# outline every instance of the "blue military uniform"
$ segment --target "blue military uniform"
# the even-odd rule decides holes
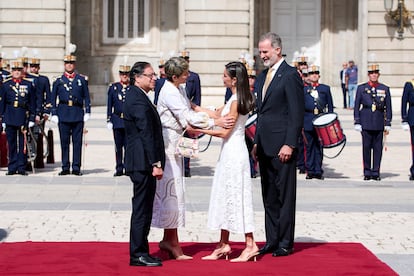
[[[157,105],[157,103],[160,91],[164,84],[167,79],[165,78],[158,78],[156,81],[154,91],[154,105]]]
[[[402,98],[401,105],[401,110],[402,124],[406,123],[409,125],[411,137],[412,165],[411,163],[410,172],[410,180],[414,180],[414,107],[413,109],[414,103],[414,80],[410,81],[405,82]],[[407,110],[408,107],[408,112]]]
[[[32,82],[27,79],[18,80],[10,78],[5,80],[3,84],[0,88],[0,115],[2,118],[2,123],[6,123],[6,131],[8,146],[8,175],[12,175],[17,173],[22,175],[26,175],[25,171],[27,158],[25,150],[26,148],[23,130],[27,130],[29,121],[34,122],[35,104],[35,89]]]
[[[6,80],[6,79],[10,77],[10,72],[6,71],[7,70],[0,69],[0,84]]]
[[[185,85],[186,89],[187,98],[193,103],[199,106],[201,105],[201,84],[199,75],[195,72],[189,71],[189,74]],[[190,159],[188,158],[184,158],[184,172],[186,177],[190,177],[191,176],[190,169]],[[190,59],[189,55],[189,51],[183,51],[180,53],[180,57],[185,59],[188,63]],[[189,137],[186,132],[184,136]]]
[[[323,149],[312,121],[321,114],[328,112],[329,113],[333,113],[333,102],[330,88],[328,85],[317,83],[312,83],[304,87],[304,99],[305,103],[304,124],[304,135],[305,157],[305,168],[307,172],[307,179],[315,178],[322,179],[323,175],[322,163],[323,159]]]
[[[380,165],[382,157],[384,129],[384,126],[391,126],[392,113],[390,92],[388,86],[378,82],[374,83],[370,82],[366,82],[358,86],[355,99],[354,116],[354,124],[362,127],[363,161],[363,167],[364,179],[367,180],[371,179],[380,180]]]
[[[65,73],[54,81],[51,96],[52,110],[52,116],[58,115],[59,120],[58,124],[61,143],[62,157],[62,170],[61,175],[68,174],[70,168],[69,155],[69,149],[70,139],[72,136],[73,150],[72,174],[80,175],[82,148],[82,137],[84,125],[84,116],[85,112],[89,114],[91,113],[90,98],[87,80],[85,76],[75,73],[71,74]],[[58,97],[60,101],[56,101]]]
[[[113,126],[113,133],[115,145],[116,163],[116,169],[115,176],[119,176],[124,174],[124,154],[126,147],[126,138],[124,125],[123,118],[123,104],[124,106],[126,92],[129,88],[129,84],[124,84],[120,82],[116,82],[111,84],[108,89],[107,108],[107,122],[111,122]]]

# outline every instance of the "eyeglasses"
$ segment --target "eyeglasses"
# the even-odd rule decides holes
[[[373,71],[368,71],[368,74],[379,74],[379,70],[375,70]]]
[[[157,75],[156,73],[151,73],[153,74],[140,74],[147,77],[151,79],[158,76]]]
[[[312,72],[308,72],[309,75],[315,74],[319,74],[319,71],[316,71]]]

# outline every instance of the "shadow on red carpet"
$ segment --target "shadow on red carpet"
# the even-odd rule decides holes
[[[19,242],[17,243],[0,243],[0,275],[134,275],[216,275],[322,275],[397,275],[391,268],[381,261],[360,243],[295,243],[295,254],[285,257],[274,258],[269,254],[258,257],[256,262],[252,261],[245,263],[231,263],[223,259],[215,261],[202,261],[201,257],[208,254],[215,248],[215,244],[209,243],[182,243],[183,250],[186,254],[194,256],[194,260],[186,261],[166,260],[167,255],[159,251],[156,243],[150,243],[150,253],[164,259],[162,267],[129,267],[129,243],[101,242]],[[232,243],[233,254],[229,258],[235,258],[240,254],[243,248],[243,243]]]

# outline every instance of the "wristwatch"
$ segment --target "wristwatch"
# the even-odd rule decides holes
[[[162,166],[161,161],[159,161],[157,162],[152,164],[153,167],[162,168]]]

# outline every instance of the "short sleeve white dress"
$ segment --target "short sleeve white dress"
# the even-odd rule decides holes
[[[228,138],[223,139],[219,158],[217,164],[212,185],[208,217],[208,226],[210,229],[217,230],[223,229],[233,233],[249,233],[254,231],[254,219],[252,189],[252,183],[250,173],[249,155],[245,141],[245,124],[249,114],[243,115],[239,114],[238,118],[232,131]],[[222,112],[222,116],[229,113],[232,101],[237,101],[237,95],[233,94],[225,106]]]

